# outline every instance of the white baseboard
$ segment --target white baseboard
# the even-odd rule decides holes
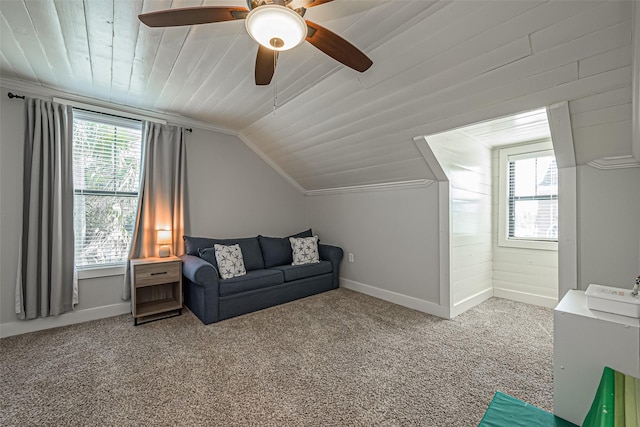
[[[448,307],[444,307],[432,302],[427,301],[379,288],[343,278],[340,278],[340,287],[352,290],[390,302],[442,318],[449,319],[449,311]]]
[[[508,299],[529,304],[541,306],[549,308],[554,308],[557,306],[558,302],[557,298],[542,296],[534,294],[501,288],[494,288],[494,296],[496,297]]]
[[[31,320],[10,322],[0,324],[0,338],[64,326],[104,318],[130,313],[131,311],[131,302],[123,302],[115,304],[70,312],[58,316],[45,318],[39,318]]]
[[[488,288],[457,303],[455,303],[451,311],[451,318],[453,318],[489,299],[495,295],[493,288]]]

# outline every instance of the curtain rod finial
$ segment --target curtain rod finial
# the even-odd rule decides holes
[[[10,99],[17,98],[21,99],[25,99],[25,96],[22,96],[11,93],[13,92],[8,92],[8,96]]]

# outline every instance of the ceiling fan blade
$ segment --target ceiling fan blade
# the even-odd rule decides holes
[[[247,16],[249,10],[241,7],[217,7],[196,7],[172,9],[147,13],[138,15],[139,20],[150,27],[166,27],[190,25],[211,23],[243,19]]]
[[[274,74],[278,56],[278,52],[259,45],[258,44],[258,49],[255,66],[255,79],[256,85],[269,85]]]
[[[326,54],[341,63],[359,72],[363,72],[370,68],[373,63],[364,53],[347,41],[333,32],[313,22],[306,20],[308,28],[307,41]]]
[[[333,1],[334,0],[293,0],[287,5],[292,9],[306,8],[306,9],[320,5],[326,3]]]

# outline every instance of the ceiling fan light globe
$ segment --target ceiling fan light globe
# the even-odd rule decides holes
[[[284,6],[276,5],[265,5],[253,9],[247,16],[245,20],[245,25],[248,33],[254,40],[263,46],[270,49],[280,51],[288,50],[297,46],[305,40],[307,33],[307,26],[303,18],[294,11]],[[271,42],[275,39],[277,43]]]

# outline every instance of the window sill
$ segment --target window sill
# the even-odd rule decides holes
[[[497,246],[503,247],[507,247],[527,249],[557,251],[558,249],[558,243],[555,241],[542,241],[519,239],[500,239]]]
[[[114,265],[110,266],[89,268],[78,270],[78,279],[80,280],[97,278],[113,276],[124,275],[125,273],[125,265],[119,265],[113,266]]]

